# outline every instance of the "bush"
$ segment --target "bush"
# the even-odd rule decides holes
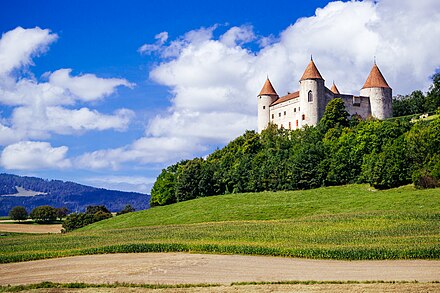
[[[17,206],[13,208],[12,208],[9,213],[9,217],[13,220],[19,221],[26,220],[28,217],[28,213],[26,209],[22,206]]]
[[[55,221],[57,217],[57,210],[54,208],[50,206],[46,205],[47,206],[40,206],[33,209],[30,214],[30,217],[37,222],[45,223],[53,221]]]
[[[58,219],[61,220],[66,217],[69,211],[68,210],[66,207],[62,207],[60,208],[56,208],[57,214]]]
[[[62,225],[64,232],[68,232],[88,225],[102,220],[107,219],[112,217],[112,215],[105,206],[101,205],[102,206],[88,206],[86,209],[86,213],[73,213],[67,216]]]
[[[86,210],[86,214],[90,214],[93,215],[100,211],[102,211],[104,213],[112,214],[111,213],[104,205],[100,205],[98,206],[87,206]]]
[[[119,215],[127,213],[133,212],[136,210],[129,204],[125,206],[124,209],[120,210],[122,211],[117,212],[116,216],[117,215]]]

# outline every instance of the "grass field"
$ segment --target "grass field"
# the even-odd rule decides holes
[[[410,186],[383,191],[373,191],[366,185],[349,185],[340,187],[330,187],[304,191],[251,193],[209,197],[119,216],[103,221],[64,235],[39,235],[9,234],[0,238],[0,262],[4,263],[63,256],[101,253],[186,251],[193,252],[252,254],[339,259],[440,259],[440,189],[417,190]]]

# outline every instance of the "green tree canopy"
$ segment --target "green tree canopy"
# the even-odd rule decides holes
[[[28,213],[24,206],[16,206],[11,209],[9,213],[9,217],[13,220],[19,221],[26,220],[28,217]]]
[[[48,222],[55,221],[57,217],[57,210],[50,206],[46,205],[44,206],[40,206],[33,209],[30,214],[30,217],[37,222],[39,222],[43,223]]]
[[[323,128],[325,132],[332,128],[341,127],[349,127],[349,121],[348,119],[349,115],[345,108],[344,102],[339,98],[335,98],[330,101],[327,105],[323,116],[318,125]]]

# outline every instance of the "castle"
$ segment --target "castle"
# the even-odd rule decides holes
[[[365,119],[370,116],[380,119],[392,117],[392,91],[375,62],[364,85],[360,91],[360,96],[341,94],[334,83],[330,90],[325,86],[324,81],[315,64],[312,58],[300,80],[300,87],[298,91],[279,97],[268,77],[258,96],[258,131],[260,132],[266,128],[269,123],[276,124],[279,128],[298,129],[305,125],[315,126],[322,117],[327,104],[331,99],[338,98],[342,99],[350,116],[354,115],[358,115]]]

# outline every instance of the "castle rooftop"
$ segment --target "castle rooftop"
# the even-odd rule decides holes
[[[340,94],[340,93],[334,82],[333,83],[333,84],[330,90],[335,94]]]
[[[381,72],[376,64],[374,64],[366,81],[362,89],[369,88],[390,88]]]
[[[272,85],[269,79],[270,78],[267,78],[265,83],[258,96],[266,95],[271,96],[278,96],[278,95]]]
[[[323,79],[316,66],[312,58],[306,69],[300,80],[300,81],[310,79]]]

